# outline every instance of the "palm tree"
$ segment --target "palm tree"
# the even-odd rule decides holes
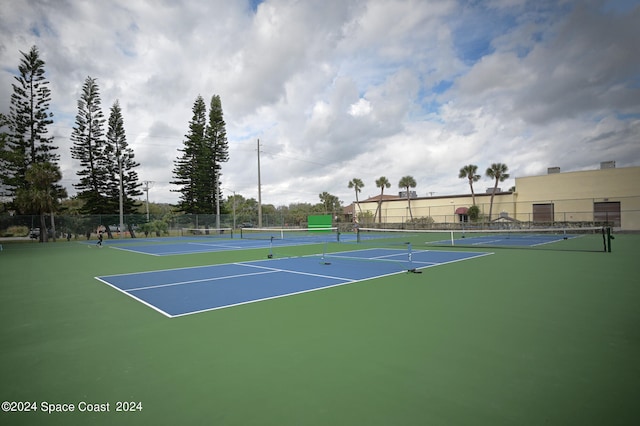
[[[415,179],[411,176],[406,176],[402,178],[401,179],[399,183],[399,187],[405,189],[407,198],[410,217],[411,220],[413,220],[410,201],[410,188],[415,188],[417,184],[416,183]]]
[[[473,187],[473,183],[478,181],[482,177],[477,174],[477,166],[471,164],[467,165],[460,169],[459,174],[459,178],[464,178],[468,179],[468,180],[472,195],[473,205],[475,205],[475,195]]]
[[[493,206],[494,198],[497,188],[499,182],[502,182],[508,178],[509,178],[508,169],[507,165],[500,163],[493,163],[486,171],[486,176],[496,180],[495,182],[491,197],[490,204],[489,217],[489,221],[491,221],[492,211]]]
[[[374,215],[374,219],[377,213],[378,216],[379,214],[379,223],[381,223],[381,214],[382,216],[381,208],[382,200],[385,188],[390,188],[391,186],[390,182],[388,180],[385,176],[381,176],[380,178],[375,181],[376,185],[376,187],[381,188],[381,191],[379,199],[376,213]]]
[[[359,206],[358,194],[364,186],[364,184],[361,179],[357,178],[353,178],[348,184],[348,188],[354,188],[355,192],[356,200],[356,204],[357,204],[360,211],[361,214],[362,212],[360,204]]]
[[[47,242],[47,235],[45,217],[45,213],[51,213],[56,209],[59,198],[66,197],[66,191],[62,188],[56,187],[54,182],[58,182],[62,177],[59,167],[51,162],[43,162],[41,163],[34,163],[28,168],[24,178],[28,185],[26,188],[21,188],[16,191],[16,202],[21,210],[36,212],[40,215],[40,242]]]

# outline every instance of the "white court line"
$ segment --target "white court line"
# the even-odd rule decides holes
[[[243,305],[286,297],[323,290],[344,285],[351,284],[351,282],[343,282],[339,283],[333,284],[325,286],[288,293],[266,297],[264,298],[254,299],[222,306],[207,308],[189,312],[186,312],[174,315],[169,315],[170,318],[174,318],[192,315],[222,309]]]
[[[233,304],[197,310],[169,316],[170,318],[174,318],[192,315],[217,310],[253,303],[291,296],[317,291],[364,281],[381,278],[394,275],[398,275],[402,273],[406,273],[406,271],[399,271],[391,273],[357,280],[352,280],[321,287],[273,296],[258,299],[254,299]],[[431,265],[415,268],[418,269],[428,268],[473,259],[477,257],[482,257],[495,254],[492,252],[469,252],[476,254],[476,256],[457,259],[445,262],[432,263]],[[282,270],[277,270],[285,272],[294,273],[294,271]],[[245,265],[247,266],[260,267],[255,265]],[[336,278],[340,280],[345,280],[341,278]],[[359,250],[352,250],[355,252]]]
[[[125,273],[93,278],[106,284],[124,294],[142,303],[169,318],[173,318],[191,315],[231,307],[311,292],[349,284],[401,274],[406,272],[405,270],[359,279],[350,279],[320,274],[302,272],[243,263],[236,263],[190,267],[174,268],[157,271],[158,270],[133,273]],[[312,276],[343,281],[338,283],[326,286],[257,299],[249,300],[233,304],[209,308],[172,315],[130,293],[132,291],[157,288],[201,282],[223,280],[229,278],[274,273],[281,272],[302,275]],[[142,287],[135,289],[124,290],[101,278],[105,278],[119,276],[126,276],[155,273],[170,271],[206,268],[231,264],[266,270],[261,272],[219,277],[165,284],[157,286]],[[415,269],[421,269],[454,263],[495,254],[492,252],[469,252],[469,254],[474,254],[474,256],[451,260],[444,262],[424,262],[414,261],[414,263],[420,263],[424,265]],[[364,250],[352,250],[339,253],[368,251],[373,249],[366,249]],[[352,258],[360,260],[367,260],[362,258],[348,256],[347,259]],[[256,262],[270,262],[273,260],[257,260]],[[430,251],[428,250],[419,250],[419,252]],[[305,257],[318,256],[316,255],[311,255]],[[386,261],[386,259],[380,259]]]
[[[177,282],[148,286],[136,288],[128,289],[125,291],[138,291],[142,290],[160,288],[181,285],[198,283],[222,280],[232,278],[260,275],[268,274],[278,272],[274,270],[275,271],[268,271],[252,273],[231,275],[201,279],[197,280],[192,280]]]
[[[142,254],[154,256],[162,256],[160,255],[151,253],[147,253],[137,250],[129,248],[119,247],[115,246],[111,246],[108,248],[130,252],[136,253],[138,254]]]
[[[173,318],[173,316],[161,309],[154,305],[149,303],[142,299],[135,296],[135,295],[131,294],[124,290],[104,280],[99,277],[93,277],[97,280],[113,288],[127,296],[132,298],[137,301],[149,307],[165,316],[169,318]]]
[[[348,282],[352,282],[355,280],[347,278],[326,275],[313,273],[309,273],[285,269],[273,268],[262,266],[248,264],[242,263],[235,263],[239,265],[246,266],[256,268],[269,270],[273,272],[282,272],[300,275],[310,276],[324,278],[333,279]]]
[[[203,243],[197,242],[199,243],[191,242],[186,243],[190,245],[195,245],[209,247],[219,247],[225,249],[241,249],[244,247],[238,246],[225,244],[217,243],[214,244],[210,243]]]
[[[393,263],[401,263],[409,260],[407,259],[393,260],[388,258],[403,256],[408,256],[408,253],[399,251],[400,252],[382,256],[368,257],[349,256],[345,256],[335,255],[338,253],[327,253],[326,257],[337,260],[340,259],[360,261],[373,261],[371,260]]]

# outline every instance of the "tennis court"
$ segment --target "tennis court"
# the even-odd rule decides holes
[[[357,235],[357,241],[363,243],[374,243],[378,240],[398,241],[411,240],[416,246],[422,244],[434,247],[475,247],[498,248],[515,248],[566,251],[609,251],[611,246],[611,230],[602,227],[567,228],[557,227],[537,228],[487,229],[482,230],[461,228],[449,230],[423,230],[360,228]]]
[[[300,229],[257,228],[242,230],[234,233],[231,229],[226,228],[215,230],[188,230],[182,236],[176,237],[104,240],[103,244],[115,249],[155,256],[166,256],[236,250],[267,249],[271,251],[284,247],[291,247],[314,244],[340,242],[356,242],[356,235],[352,233],[340,234],[336,228],[330,228],[318,230]],[[91,246],[95,246],[95,241],[84,241],[80,243]]]
[[[399,249],[367,249],[309,256],[227,264],[96,277],[99,280],[117,289],[168,317],[176,317],[318,290],[399,273],[485,256],[491,253],[434,251]]]
[[[640,320],[637,260],[640,256],[640,238],[637,234],[616,233],[612,252],[602,252],[602,234],[586,234],[532,247],[473,245],[451,245],[450,234],[405,233],[355,241],[353,233],[315,244],[270,234],[251,238],[199,236],[106,240],[103,249],[74,242],[4,242],[0,257],[0,377],[0,400],[16,403],[0,414],[0,424],[22,425],[203,424],[238,425],[409,425],[418,424],[487,425],[636,425],[640,400],[638,326]],[[177,255],[149,255],[137,249],[184,243],[228,244],[240,247]],[[17,412],[26,403],[74,404],[75,412]],[[111,412],[79,412],[84,403],[111,404]],[[135,412],[116,412],[118,401],[134,402]],[[442,247],[428,242],[446,240]],[[414,266],[421,274],[407,273]]]

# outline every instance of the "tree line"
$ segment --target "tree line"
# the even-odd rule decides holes
[[[49,128],[54,122],[53,114],[50,110],[51,92],[45,73],[45,64],[36,45],[26,53],[21,51],[21,57],[11,96],[8,116],[0,113],[0,182],[12,199],[7,209],[23,214],[39,214],[41,229],[45,229],[45,215],[63,210],[61,200],[67,198],[67,191],[60,184],[62,175],[59,164],[60,156]],[[79,182],[72,184],[78,193],[73,198],[80,201],[79,214],[117,214],[121,204],[123,214],[136,213],[140,203],[135,199],[143,194],[136,169],[140,166],[127,142],[122,109],[118,100],[114,101],[106,119],[103,112],[99,86],[96,78],[89,76],[85,79],[77,104],[77,113],[71,135],[71,156],[81,164],[76,173]],[[227,140],[220,96],[212,96],[208,123],[204,101],[199,95],[193,109],[194,115],[179,158],[175,159],[174,179],[171,183],[178,186],[181,194],[177,210],[186,213],[219,213],[221,163],[228,161]],[[41,241],[47,241],[47,232],[40,232]]]

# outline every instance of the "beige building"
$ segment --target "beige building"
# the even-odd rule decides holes
[[[549,168],[547,175],[516,178],[515,191],[499,192],[495,195],[490,221],[545,226],[567,225],[572,226],[597,226],[607,223],[621,230],[640,230],[640,167],[616,168],[614,162],[604,162],[597,170],[562,172],[557,168]],[[370,223],[397,224],[412,221],[417,224],[452,227],[468,221],[467,210],[473,203],[472,196],[462,195],[410,198],[410,210],[406,197],[385,198],[378,209],[378,196],[360,202],[360,208],[355,208],[356,220],[362,224]],[[489,216],[491,193],[476,194],[475,202],[486,222]]]

